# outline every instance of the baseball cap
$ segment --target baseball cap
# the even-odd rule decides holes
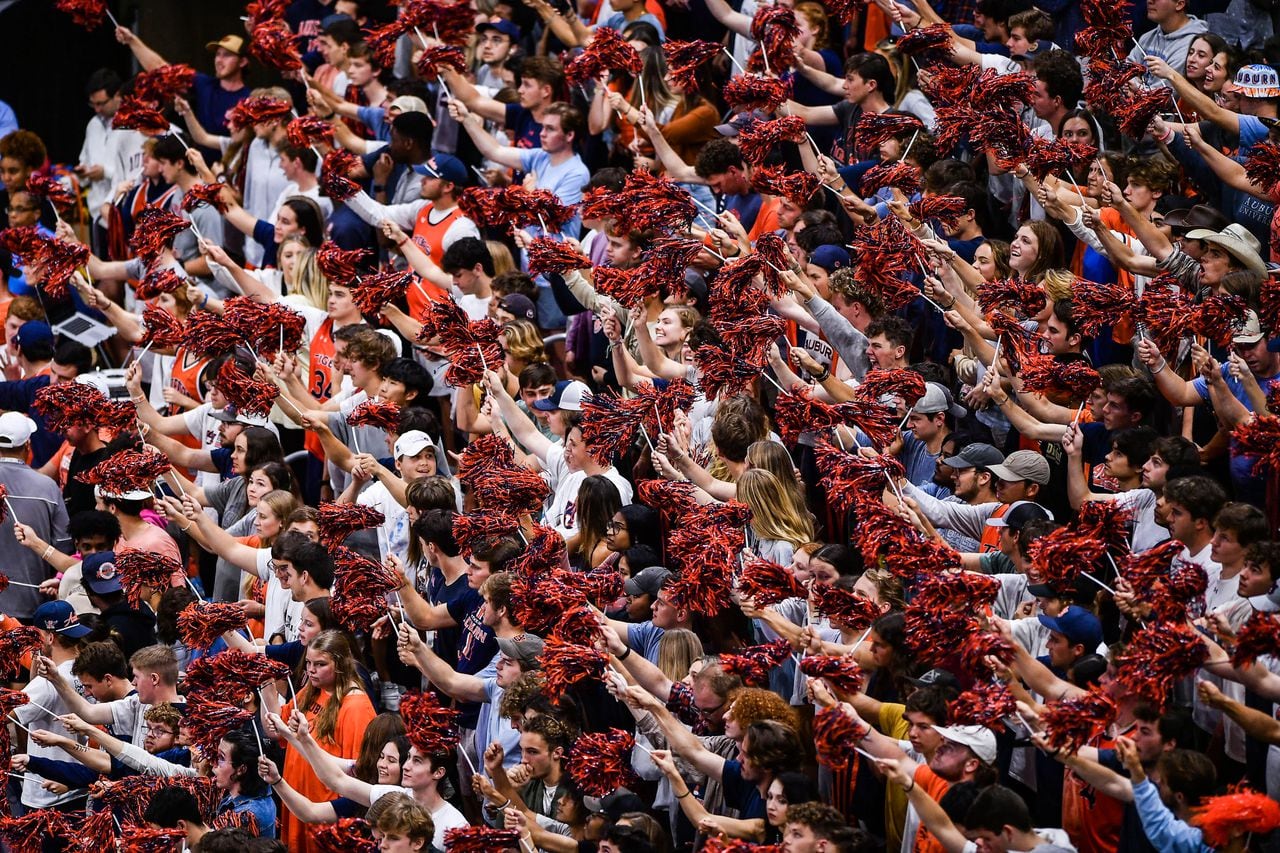
[[[652,566],[639,572],[624,582],[624,594],[629,595],[648,595],[655,598],[663,583],[672,573],[666,568],[659,566]]]
[[[566,410],[571,411],[582,411],[582,399],[591,393],[589,388],[586,384],[579,381],[560,380],[556,385],[555,390],[551,397],[533,402],[532,407],[542,411]]]
[[[1204,204],[1198,204],[1188,208],[1181,208],[1170,211],[1164,216],[1164,224],[1175,231],[1185,231],[1206,229],[1216,232],[1226,227],[1229,223],[1226,217],[1214,207]]]
[[[6,412],[0,416],[0,448],[16,448],[26,445],[32,435],[38,428],[35,422],[28,416],[19,412]]]
[[[603,797],[584,797],[583,802],[586,808],[592,813],[605,815],[611,821],[616,823],[622,815],[632,812],[645,812],[648,808],[640,797],[626,788],[621,788]]]
[[[397,109],[399,114],[418,113],[427,114],[427,107],[424,100],[416,96],[407,95],[403,95],[395,98],[388,106],[388,111],[392,109]]]
[[[400,435],[394,445],[394,452],[395,458],[408,457],[415,457],[428,448],[436,448],[435,443],[428,434],[420,430],[411,430]]]
[[[1201,240],[1218,246],[1230,254],[1249,270],[1263,274],[1267,274],[1267,267],[1260,255],[1261,245],[1257,237],[1239,224],[1233,223],[1216,232],[1205,229],[1197,229],[1190,231],[1185,235],[1187,239]]]
[[[539,637],[530,633],[522,633],[512,638],[497,638],[497,644],[501,653],[509,659],[514,661],[527,663],[537,661],[544,648],[544,641]]]
[[[1246,310],[1244,324],[1233,334],[1232,341],[1237,344],[1257,344],[1264,336],[1258,316],[1253,310]]]
[[[1051,631],[1064,635],[1070,643],[1082,645],[1088,652],[1094,651],[1103,639],[1102,626],[1096,616],[1082,607],[1072,605],[1063,610],[1058,616],[1052,617],[1041,614],[1036,618]]]
[[[45,602],[38,607],[32,617],[34,626],[49,631],[74,639],[82,638],[91,632],[91,627],[80,623],[73,607],[66,601],[59,600]]]
[[[114,551],[105,551],[96,553],[84,558],[82,562],[82,575],[84,583],[92,592],[99,594],[107,594],[119,591],[123,588],[117,570]]]
[[[808,262],[820,267],[830,274],[839,269],[850,267],[852,262],[849,254],[843,247],[831,244],[818,246],[809,256]]]
[[[219,40],[210,42],[206,44],[206,49],[212,52],[220,48],[224,49],[238,56],[244,56],[244,41],[243,37],[233,34],[228,34]]]
[[[1053,515],[1046,509],[1033,501],[1015,501],[1002,517],[989,517],[986,521],[986,526],[993,527],[1006,527],[1019,532],[1026,523],[1036,520],[1053,520]]]
[[[941,460],[949,467],[958,469],[979,467],[986,468],[1003,463],[1005,455],[989,443],[975,442],[965,446],[957,455]]]
[[[946,740],[969,747],[979,759],[985,763],[990,764],[996,760],[997,754],[997,747],[994,733],[989,729],[983,726],[970,725],[942,726],[934,725],[933,728]]]
[[[248,426],[268,427],[267,417],[240,412],[234,404],[229,404],[226,408],[210,413],[210,417],[223,423],[237,423]]]
[[[518,319],[525,319],[531,321],[536,321],[536,308],[533,302],[526,296],[517,293],[504,296],[499,302],[498,307],[511,314]]]
[[[439,178],[461,186],[467,184],[469,177],[469,172],[463,162],[451,154],[443,153],[435,153],[424,164],[414,167],[415,171],[426,176]]]
[[[522,34],[521,28],[511,21],[499,18],[495,20],[486,21],[476,25],[475,30],[478,34],[490,30],[495,30],[508,36],[513,42],[517,41],[521,38]]]
[[[1031,45],[1027,51],[1016,55],[1011,55],[1011,59],[1024,62],[1033,60],[1040,56],[1059,48],[1051,41],[1047,39],[1039,39]]]
[[[715,131],[724,137],[737,137],[742,130],[748,128],[757,122],[767,120],[768,116],[759,109],[747,112],[740,112],[731,117],[728,122],[715,126]]]
[[[1050,479],[1050,471],[1048,463],[1044,456],[1036,451],[1025,450],[1012,453],[1000,464],[988,466],[993,475],[1006,482],[1026,480],[1042,485],[1047,485]]]
[[[1072,590],[1060,590],[1049,584],[1043,583],[1027,585],[1027,593],[1036,598],[1059,598],[1064,596],[1073,594]]]
[[[1280,582],[1276,582],[1267,593],[1261,595],[1251,596],[1247,600],[1254,609],[1262,612],[1271,613],[1280,612]]]
[[[42,343],[52,344],[54,340],[54,335],[48,323],[37,320],[31,320],[22,324],[16,333],[14,339],[15,344],[20,347],[34,345]]]
[[[914,412],[918,414],[935,414],[941,412],[949,412],[953,417],[960,418],[967,414],[967,410],[955,402],[950,390],[938,383],[928,382],[926,386],[926,392],[917,402],[913,408]]]
[[[1252,64],[1241,67],[1236,73],[1233,80],[1222,87],[1227,94],[1237,93],[1247,98],[1273,98],[1280,97],[1280,77],[1272,66],[1262,64]]]
[[[918,678],[907,678],[909,682],[919,687],[925,687],[938,686],[952,689],[959,691],[961,687],[959,680],[955,675],[944,669],[935,668],[927,671]]]

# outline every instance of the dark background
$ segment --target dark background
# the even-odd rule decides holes
[[[0,98],[14,108],[20,127],[34,131],[43,139],[54,162],[75,163],[82,143],[85,127],[92,114],[83,87],[89,75],[99,67],[112,67],[127,79],[134,71],[133,57],[128,48],[116,42],[109,19],[93,33],[75,25],[68,15],[55,10],[52,0],[22,0],[0,11],[0,32],[5,33],[5,49],[0,52]],[[212,64],[204,44],[230,32],[243,33],[243,3],[236,0],[203,0],[194,3],[181,0],[117,0],[108,5],[122,25],[135,28],[144,40],[171,62],[186,62],[202,72],[212,73]]]

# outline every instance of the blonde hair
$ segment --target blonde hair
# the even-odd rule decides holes
[[[549,361],[543,340],[536,327],[531,321],[520,319],[507,322],[502,329],[505,340],[505,350],[511,356],[529,364]]]
[[[259,513],[263,505],[267,506],[278,521],[282,532],[290,515],[299,507],[299,500],[294,494],[286,490],[276,489],[265,494],[259,500]],[[259,547],[266,548],[272,545],[276,536],[262,537]]]
[[[657,666],[667,678],[674,682],[679,682],[687,676],[691,663],[704,657],[704,649],[700,638],[693,632],[687,629],[668,629],[661,638],[659,644]]]
[[[876,586],[877,594],[881,604],[888,604],[893,611],[900,611],[905,610],[906,606],[905,598],[901,579],[890,571],[886,569],[873,567],[868,569],[863,573],[863,577],[870,581]]]
[[[363,687],[357,672],[351,646],[345,634],[337,630],[326,630],[317,635],[308,647],[308,652],[315,651],[325,653],[333,660],[335,679],[329,698],[325,705],[317,710],[311,724],[313,735],[317,742],[335,743],[337,721],[342,703],[348,694],[362,691]],[[311,711],[320,698],[321,692],[309,682],[297,693],[295,708],[304,713]]]
[[[815,36],[813,50],[819,50],[828,47],[829,35],[829,21],[827,12],[823,5],[812,0],[804,0],[794,5],[793,9],[796,15],[803,15],[808,23]]]
[[[296,241],[308,248],[299,256],[294,268],[294,281],[286,282],[289,289],[294,293],[303,297],[312,306],[321,310],[327,310],[330,287],[330,283],[321,270],[317,262],[317,251],[308,244],[302,233],[288,236],[282,243]]]
[[[173,726],[175,736],[180,726],[183,714],[173,703],[167,701],[154,704],[143,713],[143,719],[147,722]]]
[[[766,470],[753,468],[743,472],[737,481],[737,499],[750,507],[753,515],[750,525],[760,539],[776,540],[790,543],[794,549],[812,540],[814,535],[812,519],[797,512],[789,499],[785,488],[775,475]]]
[[[770,440],[761,440],[749,445],[745,460],[751,468],[769,471],[778,479],[797,514],[803,516],[809,513],[793,461],[788,451],[781,443]]]
[[[1077,279],[1073,273],[1064,269],[1049,269],[1043,274],[1040,283],[1050,303],[1071,299],[1073,286]]]
[[[485,240],[485,244],[489,251],[492,261],[494,278],[506,272],[516,271],[517,267],[509,247],[501,241]]]

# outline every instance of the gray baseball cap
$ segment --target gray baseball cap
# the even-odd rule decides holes
[[[1004,454],[990,444],[979,442],[975,442],[966,446],[954,456],[941,460],[949,467],[959,469],[980,467],[985,469],[1004,462]]]

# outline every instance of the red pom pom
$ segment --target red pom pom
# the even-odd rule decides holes
[[[1220,346],[1229,349],[1234,335],[1245,325],[1246,313],[1249,309],[1245,300],[1241,296],[1213,294],[1204,298],[1195,306],[1189,321],[1189,326],[1195,333],[1206,337]]]
[[[117,111],[112,118],[111,128],[119,130],[135,130],[147,136],[158,136],[167,134],[170,129],[170,122],[157,107],[149,102],[143,101],[134,96],[127,95],[122,97]]]
[[[1259,656],[1280,654],[1280,622],[1269,613],[1261,611],[1254,611],[1236,636],[1236,645],[1232,655],[1232,666],[1239,668],[1252,664]]]
[[[807,655],[800,662],[800,671],[810,678],[821,678],[838,691],[845,693],[855,693],[860,692],[865,681],[865,673],[850,656],[816,655]]]
[[[334,128],[330,122],[313,115],[304,115],[291,120],[285,129],[290,144],[298,149],[318,144],[325,144],[330,146],[334,145]]]
[[[1169,106],[1173,90],[1164,86],[1158,86],[1141,94],[1131,95],[1115,114],[1118,121],[1118,128],[1124,135],[1140,140],[1145,134],[1154,117],[1163,109]]]
[[[536,237],[530,241],[526,249],[529,273],[534,276],[549,273],[563,273],[573,270],[591,268],[592,261],[571,245],[563,241],[547,237]]]
[[[469,826],[447,830],[444,837],[446,853],[503,853],[511,848],[517,847],[519,843],[517,831],[477,826]]]
[[[924,130],[924,123],[914,115],[892,112],[878,114],[864,111],[854,128],[857,150],[870,154],[886,141]]]
[[[1045,731],[1045,736],[1051,749],[1074,753],[1089,741],[1104,733],[1117,717],[1118,709],[1113,699],[1099,688],[1095,687],[1077,699],[1051,701],[1046,704],[1040,715],[1040,722]]]
[[[342,818],[334,823],[306,827],[310,837],[320,853],[378,853],[381,849],[381,842],[373,838],[371,826],[362,818]]]
[[[607,731],[580,734],[571,747],[568,766],[569,775],[587,796],[604,797],[616,790],[636,783],[638,779],[631,766],[631,754],[635,744],[634,735],[618,728],[612,728]]]
[[[249,49],[252,58],[269,68],[288,74],[302,70],[303,64],[293,33],[283,20],[270,20],[260,24],[252,30]]]
[[[400,714],[404,722],[406,736],[419,751],[431,755],[446,754],[457,747],[460,735],[458,725],[459,711],[442,706],[434,693],[424,691],[405,693],[401,699]]]
[[[121,450],[110,456],[92,468],[78,475],[82,482],[101,487],[104,494],[121,495],[136,491],[150,493],[155,480],[167,473],[170,468],[170,463],[164,454],[149,448],[141,451]]]
[[[75,24],[91,31],[101,26],[107,16],[107,3],[103,0],[56,0],[55,8],[59,11],[69,14]]]
[[[742,648],[738,654],[720,654],[721,668],[726,672],[738,674],[747,686],[762,687],[768,684],[770,671],[781,665],[793,653],[790,644],[782,638],[768,643]]]
[[[976,676],[986,677],[990,675],[990,669],[986,658],[993,658],[1006,667],[1010,665],[1016,656],[1016,651],[1013,643],[997,632],[982,632],[966,637],[960,653],[965,669]]]
[[[349,151],[334,149],[325,155],[320,178],[321,189],[325,195],[336,203],[345,201],[358,193],[361,188],[357,183],[349,178],[349,174],[359,163],[359,159]]]
[[[348,286],[356,279],[358,267],[372,255],[370,251],[362,248],[350,250],[344,250],[327,240],[316,252],[316,261],[322,273],[331,281],[337,284]]]
[[[439,78],[440,67],[447,67],[459,74],[464,74],[466,70],[466,59],[462,49],[454,46],[433,45],[424,50],[416,65],[419,75],[423,80],[433,82]]]
[[[752,187],[758,191],[766,194],[785,197],[799,207],[805,207],[821,185],[821,181],[816,175],[801,171],[786,172],[784,167],[774,167],[766,166],[754,170],[752,176]]]
[[[145,302],[156,299],[162,294],[176,292],[180,287],[185,288],[188,279],[174,272],[172,268],[167,267],[163,268],[150,270],[136,288],[135,292],[138,300]]]
[[[193,212],[200,204],[207,204],[214,207],[220,213],[226,214],[227,205],[222,196],[223,185],[218,183],[210,184],[197,184],[188,189],[184,195],[182,203],[182,209],[187,212]]]
[[[821,764],[834,769],[849,767],[856,759],[858,744],[867,734],[865,727],[861,726],[848,716],[840,708],[826,708],[817,712],[813,720],[813,731],[817,761]]]
[[[448,45],[465,46],[474,31],[475,21],[475,14],[469,4],[461,2],[444,2],[444,0],[409,0],[404,6],[399,20],[408,28],[417,28]]]
[[[928,26],[917,27],[898,38],[896,45],[899,52],[909,56],[918,56],[925,54],[938,55],[945,51],[946,56],[951,53],[952,30],[948,24],[936,24]]]
[[[187,94],[195,84],[196,72],[191,66],[184,64],[166,64],[141,73],[134,80],[134,95],[144,101],[163,103],[167,102],[178,96]]]
[[[270,411],[275,400],[279,396],[280,390],[274,383],[256,380],[244,373],[233,359],[224,362],[217,375],[217,385],[220,392],[241,412],[252,415],[266,416]]]
[[[194,696],[220,701],[230,698],[240,699],[270,681],[289,678],[289,666],[282,662],[273,660],[262,654],[228,650],[215,655],[199,658],[189,666],[183,684],[183,693],[189,699]]]
[[[218,742],[229,733],[240,729],[254,720],[254,713],[242,707],[196,696],[188,699],[184,709],[181,724],[191,730],[198,739],[193,744],[207,760],[216,762]],[[221,606],[238,607],[235,603]],[[244,620],[241,616],[241,626]]]
[[[377,315],[385,305],[403,298],[416,277],[412,270],[405,271],[389,270],[384,272],[363,276],[352,281],[350,285],[353,300],[362,313],[370,315]]]
[[[261,96],[245,99],[232,108],[228,115],[228,125],[234,129],[244,128],[271,121],[284,121],[292,115],[293,105],[287,100]]]
[[[1280,826],[1280,804],[1269,797],[1240,785],[1231,787],[1227,794],[1205,799],[1192,812],[1189,823],[1201,829],[1205,843],[1217,849],[1226,848],[1234,839],[1251,834],[1265,835]]]
[[[816,614],[827,617],[833,622],[850,631],[863,631],[885,612],[885,608],[851,588],[838,587],[821,581],[815,581],[812,586],[813,606]]]
[[[593,648],[571,644],[553,635],[546,640],[541,659],[546,682],[545,690],[548,696],[559,699],[570,686],[586,679],[602,679],[608,663],[608,655]]]
[[[377,428],[389,433],[398,433],[401,410],[399,406],[393,403],[374,399],[366,401],[356,406],[346,419],[349,426],[368,426]]]
[[[0,833],[8,843],[9,849],[15,853],[41,853],[45,840],[66,837],[71,830],[64,813],[52,809],[33,809],[23,816],[18,818],[6,816],[0,818]]]
[[[634,75],[641,74],[642,61],[635,48],[623,38],[619,31],[608,27],[599,27],[594,30],[591,40],[582,52],[565,65],[564,69],[566,81],[572,86],[580,86],[595,80],[605,71],[619,71]]]
[[[177,625],[179,633],[187,647],[207,651],[225,632],[241,630],[246,624],[246,617],[243,609],[237,602],[212,602],[192,601],[178,616]]]
[[[789,569],[759,556],[752,555],[745,558],[738,580],[738,589],[743,596],[751,598],[758,607],[767,607],[791,598],[805,597],[806,593],[804,588],[796,579]]]
[[[794,43],[799,36],[799,29],[793,9],[781,6],[760,6],[756,11],[751,26],[751,38],[758,43],[758,48],[748,60],[748,71],[779,73],[794,66],[796,61]]]
[[[1101,384],[1101,376],[1085,362],[1062,363],[1049,356],[1032,358],[1022,365],[1021,375],[1024,392],[1064,397],[1074,400],[1086,400]]]
[[[68,189],[61,181],[38,173],[31,173],[27,179],[26,188],[27,193],[47,200],[59,210],[64,212],[77,204],[78,200],[75,194]]]
[[[1163,706],[1168,702],[1174,684],[1192,673],[1204,663],[1208,656],[1208,649],[1198,632],[1184,623],[1149,623],[1135,634],[1122,654],[1116,657],[1118,672],[1117,678],[1130,692]]]
[[[721,52],[722,46],[715,42],[700,40],[692,41],[667,41],[662,46],[671,80],[684,91],[696,88],[698,69],[712,58]]]
[[[1072,317],[1075,324],[1083,333],[1097,337],[1103,327],[1132,319],[1132,311],[1135,299],[1132,289],[1123,285],[1077,280],[1072,287]]]
[[[386,519],[382,512],[371,507],[359,505],[322,502],[318,510],[319,541],[328,549],[332,550],[342,545],[346,538],[357,531],[380,526]]]
[[[182,572],[182,567],[175,559],[156,553],[131,550],[118,553],[115,560],[116,570],[128,600],[136,607],[141,603],[144,591],[164,590],[170,588],[174,575]]]
[[[791,96],[791,85],[777,78],[754,74],[744,74],[732,78],[722,90],[723,97],[730,106],[740,112],[749,112],[755,110],[772,113]]]
[[[172,242],[176,236],[190,227],[190,222],[166,210],[158,208],[146,208],[135,217],[135,230],[129,242],[130,248],[135,254],[149,264],[159,257],[164,249],[172,247]]]
[[[798,116],[785,116],[774,120],[759,121],[741,129],[738,140],[743,159],[757,167],[763,165],[773,148],[780,143],[797,138],[805,132],[804,120]]]
[[[954,725],[979,725],[994,729],[1006,718],[1016,716],[1016,702],[1006,686],[1000,682],[978,681],[968,690],[962,693],[948,705],[950,723]]]
[[[1042,287],[1037,283],[1012,278],[1010,279],[984,282],[977,287],[977,300],[981,313],[986,315],[996,311],[1013,310],[1023,317],[1034,317],[1044,310],[1047,304],[1047,297]]]

